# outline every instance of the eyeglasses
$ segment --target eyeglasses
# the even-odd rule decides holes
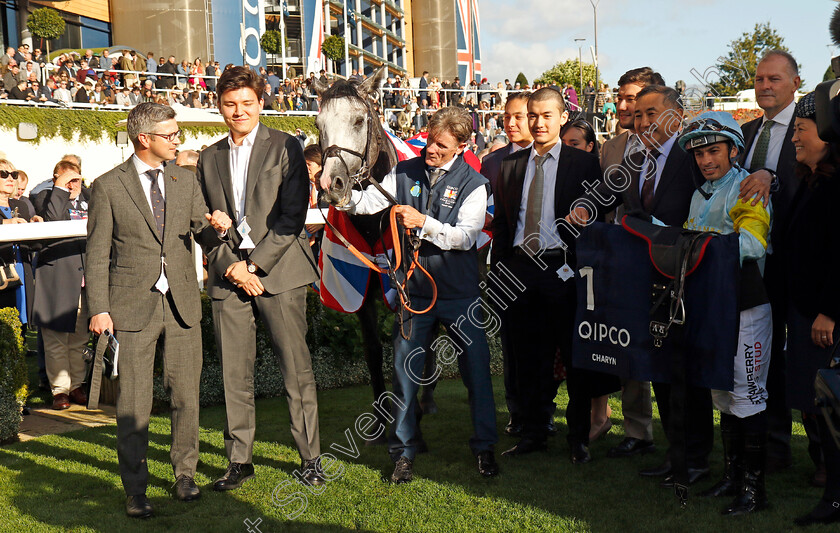
[[[11,179],[16,180],[18,177],[18,171],[14,171],[0,170],[0,179]]]
[[[699,120],[691,123],[683,129],[683,134],[689,133],[700,130],[716,132],[726,132],[731,133],[739,137],[743,137],[742,131],[737,131],[721,123],[715,119],[707,118],[708,119]]]
[[[158,133],[148,132],[145,134],[150,135],[157,136],[171,143],[176,139],[180,137],[181,133],[181,129],[176,131],[168,134],[162,134]]]

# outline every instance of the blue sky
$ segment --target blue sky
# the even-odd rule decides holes
[[[832,56],[840,53],[840,49],[832,45],[827,28],[832,12],[839,3],[830,0],[704,0],[693,2],[675,0],[600,0],[598,7],[598,47],[602,77],[613,87],[622,73],[631,68],[648,65],[661,73],[670,87],[680,78],[690,85],[698,85],[690,73],[692,68],[701,73],[714,64],[718,57],[726,54],[728,43],[761,22],[767,21],[785,38],[785,43],[802,67],[801,74],[809,90],[820,82]],[[579,56],[575,38],[585,38],[583,53],[584,63],[593,61],[588,46],[594,46],[593,11],[589,0],[479,0],[483,75],[493,82],[515,77],[521,70],[530,81],[558,62]]]

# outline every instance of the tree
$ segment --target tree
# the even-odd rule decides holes
[[[46,7],[36,9],[28,16],[27,27],[33,35],[46,41],[47,57],[49,57],[49,41],[60,38],[65,33],[65,22],[59,13],[54,9]]]
[[[515,83],[519,83],[521,88],[523,88],[528,85],[528,81],[524,74],[520,71],[515,80]]]
[[[691,69],[692,76],[703,85],[713,91],[716,95],[727,96],[733,96],[739,91],[753,88],[757,63],[766,52],[776,49],[790,52],[784,44],[784,38],[767,22],[756,24],[752,32],[744,32],[739,38],[729,42],[727,55],[719,57],[715,65],[701,73],[695,69]]]
[[[282,53],[281,43],[283,39],[280,31],[274,30],[267,30],[260,39],[260,44],[265,53],[277,55]]]
[[[336,35],[331,35],[324,39],[322,46],[322,51],[327,58],[333,61],[338,61],[344,58],[344,53],[345,43],[343,37]]]
[[[541,76],[534,80],[534,83],[538,83],[545,84],[553,81],[558,85],[562,86],[568,83],[577,88],[580,83],[580,63],[578,59],[571,59],[557,64],[548,70],[544,72]],[[596,77],[596,69],[594,64],[583,63],[583,83],[587,84],[589,80],[595,81]],[[598,72],[599,79],[602,78]]]

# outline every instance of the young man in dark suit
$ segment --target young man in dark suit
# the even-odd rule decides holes
[[[516,360],[517,385],[523,418],[522,440],[502,455],[518,455],[546,449],[546,423],[553,415],[557,383],[554,379],[554,358],[559,347],[568,373],[569,400],[567,415],[571,461],[576,464],[589,462],[588,439],[590,428],[590,396],[587,387],[588,376],[571,367],[571,346],[575,304],[574,282],[564,275],[574,267],[574,241],[579,232],[565,220],[575,201],[584,194],[584,181],[594,182],[601,175],[596,155],[561,145],[560,131],[568,116],[561,93],[545,87],[533,93],[527,103],[529,129],[534,141],[530,150],[520,150],[503,160],[494,195],[495,211],[492,226],[494,238],[490,281],[499,280],[514,297],[497,306],[506,307],[502,317],[502,328],[508,341],[502,348],[513,351],[511,357]]]
[[[508,145],[489,154],[482,159],[481,172],[490,182],[491,192],[496,189],[502,162],[504,158],[521,150],[528,149],[533,141],[528,125],[528,116],[527,103],[531,92],[519,92],[509,96],[505,104],[504,121],[504,129],[509,141]],[[503,351],[503,367],[506,403],[510,416],[504,432],[510,436],[520,436],[522,429],[522,417],[516,378],[516,361],[513,355],[513,350],[509,348]],[[506,330],[502,330],[502,343],[508,343]],[[552,424],[550,418],[545,424]]]
[[[153,514],[152,506],[145,494],[149,477],[146,455],[148,444],[148,427],[153,398],[152,390],[156,345],[162,341],[164,381],[172,402],[172,443],[170,455],[175,476],[175,496],[182,501],[196,500],[201,495],[194,479],[198,458],[199,432],[199,385],[202,363],[200,327],[201,307],[192,251],[193,236],[204,246],[212,246],[232,223],[223,212],[207,213],[199,185],[190,171],[165,163],[175,158],[179,132],[173,108],[157,104],[141,103],[129,113],[127,129],[136,151],[130,159],[94,180],[89,215],[85,278],[91,331],[100,335],[107,331],[114,332],[119,343],[120,393],[117,402],[117,451],[122,482],[127,496],[126,511],[129,517],[146,518]]]
[[[254,369],[256,354],[256,321],[258,316],[268,329],[283,374],[291,420],[291,430],[302,461],[301,482],[311,485],[322,485],[325,480],[320,464],[320,442],[316,387],[306,340],[306,286],[319,278],[303,227],[309,203],[309,180],[302,149],[297,138],[259,124],[259,114],[263,106],[264,83],[257,73],[247,67],[232,67],[224,71],[217,84],[219,108],[231,134],[201,152],[198,167],[198,176],[208,207],[232,214],[236,228],[228,240],[208,250],[208,293],[212,300],[216,338],[223,369],[227,419],[224,438],[229,465],[225,474],[213,484],[215,490],[234,490],[254,476],[252,457],[255,432]]]

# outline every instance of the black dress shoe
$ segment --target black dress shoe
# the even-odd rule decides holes
[[[126,503],[126,512],[129,517],[136,518],[150,518],[153,514],[153,509],[151,503],[144,494],[142,495],[128,496]]]
[[[302,474],[301,481],[304,485],[315,486],[319,486],[324,485],[326,481],[325,476],[321,467],[320,456],[307,461],[302,461],[301,466],[301,470]]]
[[[399,484],[411,482],[413,478],[413,462],[404,456],[399,458],[396,463],[395,468],[391,476],[391,481],[396,484]]]
[[[582,443],[570,443],[570,459],[573,464],[583,464],[591,462],[592,459],[587,446]]]
[[[709,477],[710,473],[710,469],[706,467],[704,468],[688,468],[687,471],[688,476],[687,481],[688,485],[692,485],[705,478]],[[674,486],[675,479],[673,474],[669,474],[660,484],[661,487],[666,488],[670,488]]]
[[[639,454],[644,454],[652,452],[655,450],[655,446],[653,442],[630,437],[627,437],[620,443],[608,451],[607,457],[612,458],[619,458],[630,457]]]
[[[663,463],[657,466],[645,469],[639,471],[639,475],[645,477],[658,477],[667,476],[671,474],[671,464],[669,460],[665,460]]]
[[[254,477],[254,468],[252,464],[236,463],[230,463],[224,475],[219,479],[214,482],[213,489],[217,491],[223,491],[237,489],[246,481]]]
[[[499,474],[499,470],[498,463],[496,462],[493,451],[486,450],[478,453],[477,456],[478,470],[481,475],[485,477],[493,477]]]
[[[553,421],[550,421],[546,424],[545,429],[545,434],[550,437],[556,436],[558,432],[558,431]]]
[[[521,435],[523,427],[522,424],[517,421],[512,417],[511,417],[504,430],[504,433],[509,436],[515,437],[519,437]]]
[[[543,441],[537,441],[529,439],[523,439],[511,448],[501,453],[504,456],[511,456],[522,455],[539,451],[543,451],[547,449],[547,444]]]
[[[809,513],[795,519],[794,523],[799,526],[808,526],[816,524],[825,524],[840,523],[840,505],[829,502],[825,500],[820,500],[816,507]]]
[[[195,500],[201,497],[200,491],[195,483],[193,478],[185,475],[180,475],[175,482],[175,494],[178,499],[186,502]]]

